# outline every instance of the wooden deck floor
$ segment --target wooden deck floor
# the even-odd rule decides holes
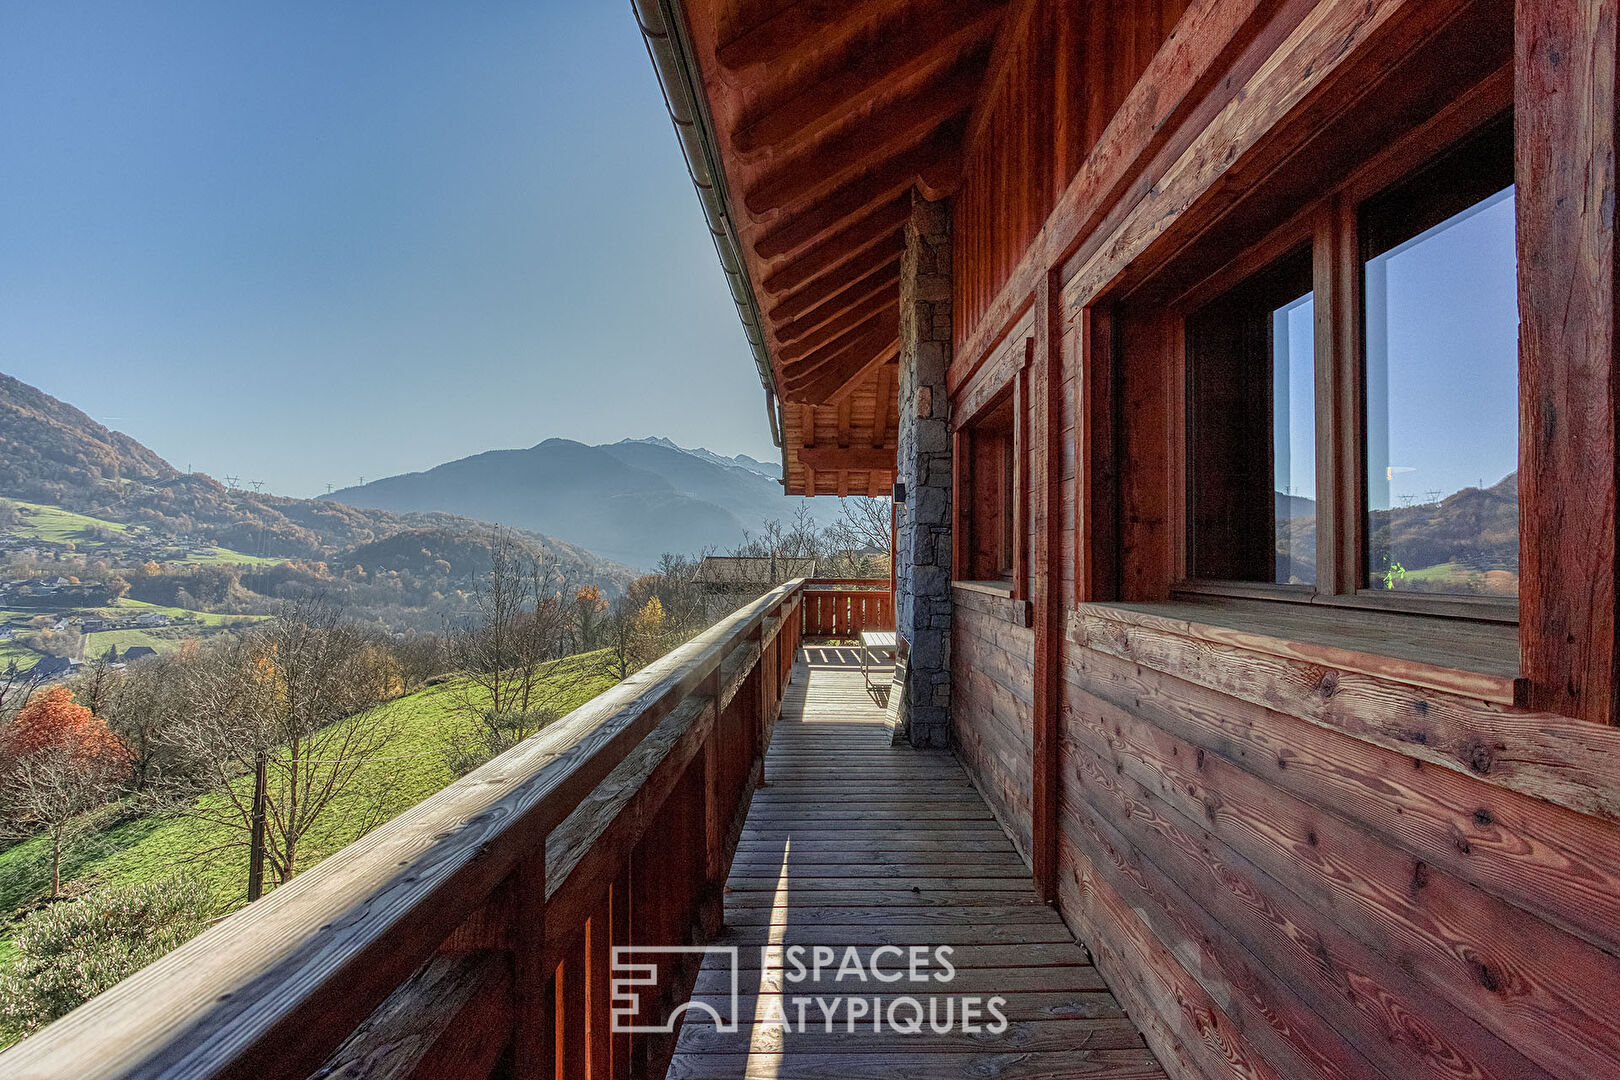
[[[890,748],[881,708],[866,691],[852,651],[809,647],[801,654],[766,761],[766,787],[756,793],[728,882],[724,944],[739,946],[739,1029],[726,1033],[702,1009],[688,1011],[668,1076],[681,1080],[953,1080],[957,1078],[1163,1080],[1164,1074],[1080,947],[1054,912],[1034,899],[1027,869],[952,755]],[[881,984],[826,970],[819,981],[785,979],[784,953],[791,945],[830,946],[839,964],[853,945],[862,963],[881,946],[923,946],[930,962],[922,977],[944,972],[932,959],[935,947],[949,945],[956,976],[947,982]],[[981,1003],[976,1032],[965,1031],[957,1010],[949,1033],[895,1031],[885,1019],[875,1033],[870,1012],[851,1023],[847,1000],[858,997],[885,1010],[897,995],[914,997],[925,1008],[960,1010],[962,999],[1003,996],[1007,1028],[993,1034]],[[729,962],[710,955],[698,977],[696,998],[729,1016]],[[886,975],[907,966],[892,950],[880,958]],[[797,1000],[804,1000],[805,1030],[784,1030],[777,1017],[799,1029]],[[895,1015],[902,1024],[912,1013],[902,1004]],[[816,998],[831,1006],[830,1026]]]

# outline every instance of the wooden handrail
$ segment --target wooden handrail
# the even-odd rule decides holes
[[[824,589],[857,590],[865,591],[876,589],[889,590],[891,583],[889,578],[872,578],[868,579],[854,578],[847,579],[831,578],[812,578],[804,580],[804,586],[808,589],[820,590]]]
[[[772,591],[576,710],[1,1055],[0,1075],[35,1078],[301,1078],[384,1052],[391,1075],[409,1076],[483,1060],[486,1074],[504,1056],[516,1076],[548,1075],[556,1062],[580,1062],[606,1054],[662,1075],[660,1047],[607,1036],[605,986],[585,1001],[581,969],[605,963],[607,945],[701,940],[718,929],[723,882],[799,641],[801,578]],[[592,1038],[555,1028],[556,1002],[575,1002],[595,1019]],[[655,863],[655,880],[637,881]]]

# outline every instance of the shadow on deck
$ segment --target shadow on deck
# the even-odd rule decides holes
[[[882,707],[864,687],[857,649],[806,644],[798,659],[765,762],[766,785],[754,797],[727,883],[724,931],[716,944],[738,946],[738,1026],[732,1031],[700,1008],[689,1009],[668,1075],[679,1080],[944,1080],[961,1077],[1161,1080],[1164,1076],[1136,1030],[1055,911],[1037,901],[1022,861],[951,754],[890,747]],[[711,954],[698,977],[694,999],[731,1018],[730,960]],[[988,1005],[999,994],[1005,1028]]]

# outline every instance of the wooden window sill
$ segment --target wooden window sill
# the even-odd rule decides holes
[[[1015,598],[1012,583],[999,581],[953,581],[952,586],[953,604],[968,609],[996,617],[1019,627],[1028,628],[1032,626],[1032,606],[1029,600]]]
[[[951,582],[953,589],[958,589],[972,591],[1000,597],[1011,598],[1013,594],[1013,587],[1011,581],[991,580],[960,580]]]
[[[1512,625],[1478,623],[1421,614],[1373,612],[1234,598],[1143,603],[1082,604],[1077,608],[1069,636],[1079,644],[1088,644],[1088,621],[1097,620],[1097,633],[1132,627],[1366,675],[1392,682],[1502,705],[1523,705],[1526,685],[1520,674],[1518,629]]]
[[[1309,586],[1190,579],[1177,582],[1171,588],[1172,598],[1198,600],[1206,598],[1267,600],[1319,607],[1348,608],[1380,614],[1410,614],[1518,625],[1519,613],[1516,599],[1500,597],[1434,594],[1365,589],[1346,595],[1318,594]]]

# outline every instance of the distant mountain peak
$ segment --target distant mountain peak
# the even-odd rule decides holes
[[[490,522],[431,511],[409,516],[387,511],[386,506],[364,511],[329,500],[308,500],[230,489],[203,473],[183,473],[130,436],[107,429],[80,410],[9,375],[0,372],[0,497],[39,502],[110,521],[142,524],[159,532],[188,534],[219,546],[291,559],[331,560],[357,545],[379,543],[403,532],[424,528],[457,533],[487,532]],[[593,579],[628,579],[629,567],[616,567],[577,545],[537,534],[524,538]]]
[[[493,451],[445,463],[423,472],[374,480],[363,487],[341,489],[326,497],[334,502],[406,513],[445,512],[498,521],[555,536],[635,567],[652,568],[664,553],[693,553],[732,549],[773,521],[789,520],[802,504],[819,526],[830,525],[840,511],[837,499],[808,500],[783,495],[779,468],[744,455],[725,457],[704,448],[683,448],[667,437],[651,436],[592,446],[564,439],[548,439],[526,450]]]
[[[740,453],[730,457],[718,454],[703,447],[691,448],[681,446],[666,437],[658,436],[649,436],[641,438],[624,438],[613,446],[644,445],[661,447],[730,468],[740,468],[775,479],[781,478],[781,465],[762,461]]]

